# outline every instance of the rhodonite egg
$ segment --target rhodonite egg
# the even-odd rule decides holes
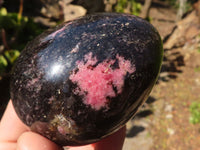
[[[19,57],[12,71],[11,84],[11,98],[16,112],[20,119],[34,131],[61,145],[82,145],[95,142],[113,133],[123,126],[136,113],[138,109],[148,97],[157,79],[160,69],[163,53],[162,42],[158,32],[151,24],[141,18],[126,14],[110,13],[103,13],[85,16],[75,20],[67,22],[53,29],[46,31],[28,44]]]

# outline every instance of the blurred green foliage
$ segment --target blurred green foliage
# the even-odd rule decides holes
[[[115,11],[121,13],[130,13],[130,14],[138,16],[140,13],[142,6],[142,5],[135,0],[118,0],[117,5],[115,7]]]
[[[200,66],[195,68],[195,72],[200,72]]]
[[[190,122],[194,124],[200,123],[200,102],[194,102],[190,105],[190,109],[189,107],[191,115],[190,118]]]
[[[34,23],[32,19],[22,15],[18,13],[11,13],[7,12],[6,8],[1,8],[0,11],[0,30],[1,32],[0,39],[2,43],[0,51],[0,76],[9,73],[11,68],[17,58],[20,54],[20,51],[24,48],[28,41],[32,40],[33,38],[43,32],[43,28],[38,25],[39,24]]]

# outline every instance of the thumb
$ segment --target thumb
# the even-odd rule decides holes
[[[61,150],[63,149],[51,141],[44,137],[36,133],[30,132],[26,132],[22,134],[19,138],[17,142],[17,150]]]

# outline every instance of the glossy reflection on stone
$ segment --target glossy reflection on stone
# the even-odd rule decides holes
[[[27,45],[21,54],[14,67],[12,72],[11,85],[11,97],[16,111],[20,119],[34,131],[61,145],[82,145],[98,141],[114,132],[123,126],[136,113],[138,109],[147,98],[151,90],[157,79],[160,69],[163,53],[162,42],[158,33],[154,27],[140,18],[131,15],[111,13],[104,13],[86,16],[66,23],[45,32]]]

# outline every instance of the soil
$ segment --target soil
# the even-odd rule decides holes
[[[176,49],[176,51],[181,51],[181,53],[184,57],[184,66],[178,67],[180,73],[177,73],[176,79],[172,79],[166,82],[161,81],[160,83],[156,85],[151,95],[151,96],[155,98],[156,100],[153,105],[154,115],[150,116],[150,118],[152,121],[148,129],[150,134],[152,137],[154,142],[153,143],[151,149],[154,150],[160,149],[165,150],[196,150],[200,149],[200,125],[198,124],[194,125],[189,122],[190,114],[189,108],[192,102],[196,101],[200,101],[200,93],[199,95],[200,87],[200,71],[195,71],[198,66],[200,66],[200,53],[196,50],[191,50],[190,55],[183,55],[185,50],[181,49]]]
[[[197,36],[192,43],[186,44],[182,47],[174,48],[169,50],[165,50],[164,55],[163,65],[161,70],[160,77],[151,94],[148,100],[142,107],[136,116],[127,123],[127,133],[123,150],[200,150],[200,124],[193,124],[189,122],[190,114],[189,108],[192,102],[196,101],[200,101],[200,70],[198,69],[200,66],[200,53],[199,49],[200,45],[200,40]],[[176,10],[161,1],[154,0],[150,10],[151,22],[158,30],[161,35],[162,39],[165,39],[172,31],[176,24]],[[7,79],[0,80],[1,100],[0,115],[7,101],[9,98],[8,89],[5,88],[8,83]]]
[[[123,150],[200,150],[200,124],[193,124],[189,122],[190,114],[189,108],[192,102],[196,101],[200,102],[200,73],[199,69],[200,63],[200,53],[199,49],[200,45],[198,36],[193,41],[193,43],[188,42],[182,47],[175,48],[168,50],[164,49],[164,57],[163,64],[158,82],[155,86],[149,98],[134,119],[130,120],[127,124],[127,134]],[[162,3],[153,3],[157,6],[150,9],[150,15],[152,18],[152,23],[159,31],[163,39],[171,33],[176,24],[176,11],[172,8]],[[165,42],[164,47],[165,49]]]

